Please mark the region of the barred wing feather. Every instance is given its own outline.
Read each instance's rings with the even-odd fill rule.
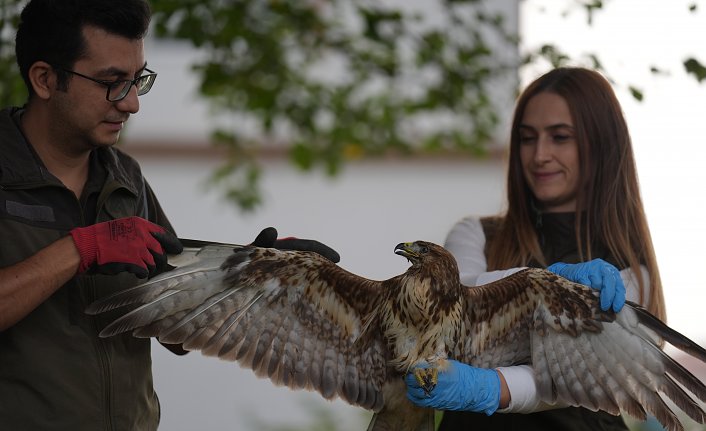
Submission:
[[[706,422],[706,415],[695,399],[706,401],[706,386],[660,349],[667,342],[705,363],[706,350],[670,328],[636,304],[628,302],[620,313],[600,311],[597,291],[541,269],[527,269],[490,284],[473,288],[460,285],[457,263],[451,254],[436,244],[418,241],[398,244],[394,251],[413,263],[405,273],[384,281],[374,281],[352,274],[314,253],[217,244],[187,250],[174,261],[176,268],[141,285],[93,303],[88,312],[99,313],[123,306],[134,307],[102,330],[102,337],[128,331],[138,337],[151,337],[228,360],[233,360],[278,384],[318,391],[326,398],[339,397],[352,404],[377,411],[368,429],[376,431],[434,430],[433,412],[409,403],[401,376],[411,367],[423,361],[442,368],[447,356],[475,366],[490,368],[527,363],[533,368],[539,394],[543,402],[559,406],[581,406],[614,414],[624,412],[643,420],[650,413],[670,431],[680,431],[684,428],[663,398],[671,401],[699,424]]]
[[[662,396],[672,401],[691,418],[700,423],[706,422],[706,414],[687,391],[702,401],[706,401],[706,386],[660,348],[665,341],[706,363],[706,350],[658,320],[639,305],[629,302],[620,313],[604,312],[599,309],[597,292],[585,286],[572,283],[545,270],[528,269],[491,284],[466,289],[467,311],[466,325],[471,333],[456,351],[461,360],[479,366],[493,367],[517,364],[531,364],[542,400],[549,404],[580,406],[593,410],[603,410],[616,415],[624,412],[644,421],[647,414],[653,415],[670,431],[684,429],[675,414],[663,400]]]
[[[316,254],[250,247],[224,246],[207,246],[200,249],[187,250],[178,258],[182,261],[178,267],[143,284],[94,303],[87,311],[95,314],[121,306],[139,304],[102,330],[101,337],[129,331],[138,337],[156,337],[161,343],[182,344],[186,350],[200,350],[204,354],[235,361],[279,385],[316,390],[328,399],[338,396],[352,404],[375,410],[381,409],[383,401],[381,392],[386,376],[386,353],[384,345],[374,331],[362,331],[366,314],[375,308],[369,299],[379,297],[380,283],[353,275]]]

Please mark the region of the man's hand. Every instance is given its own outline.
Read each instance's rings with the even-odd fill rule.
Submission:
[[[262,230],[251,244],[257,247],[270,248],[275,248],[283,250],[288,250],[311,251],[317,253],[335,263],[340,262],[340,256],[335,250],[316,240],[302,239],[292,237],[277,239],[277,230],[273,227],[269,227]]]
[[[601,259],[595,259],[588,262],[575,264],[568,264],[560,262],[551,265],[546,269],[573,282],[585,285],[600,291],[600,305],[602,310],[606,311],[612,307],[613,311],[618,312],[621,310],[625,302],[626,290],[619,271],[616,267]]]
[[[79,252],[81,259],[78,270],[79,274],[86,272],[92,273],[115,274],[126,271],[134,274],[140,278],[151,277],[164,270],[167,266],[167,254],[176,254],[181,253],[183,247],[177,238],[163,228],[144,219],[134,216],[109,221],[71,230],[70,233]]]
[[[444,370],[439,370],[436,386],[427,393],[413,373],[415,368],[428,368],[429,364],[421,364],[413,367],[405,377],[405,382],[407,386],[407,398],[417,406],[445,410],[480,412],[490,415],[498,409],[500,401],[501,389],[501,382],[497,371],[493,370],[473,367],[454,360],[448,360],[448,367]]]

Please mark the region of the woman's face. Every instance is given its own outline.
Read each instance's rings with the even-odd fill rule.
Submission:
[[[524,176],[542,210],[549,212],[561,212],[576,211],[576,200],[579,184],[580,170],[578,150],[574,127],[568,106],[564,98],[554,93],[544,92],[534,96],[528,101],[521,121],[519,133],[520,137],[520,158]]]

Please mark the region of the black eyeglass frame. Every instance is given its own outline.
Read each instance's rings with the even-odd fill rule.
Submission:
[[[107,87],[106,96],[106,100],[110,102],[117,102],[123,100],[129,93],[130,89],[134,86],[138,89],[138,96],[148,93],[151,89],[157,76],[156,72],[145,67],[144,71],[149,72],[131,80],[117,80],[113,81],[101,80],[70,70],[59,67],[54,67],[54,68],[70,74],[75,75]],[[120,85],[123,85],[123,88],[118,96],[111,99],[110,95],[112,90]],[[146,86],[141,87],[137,85],[138,82],[146,79],[148,80]]]

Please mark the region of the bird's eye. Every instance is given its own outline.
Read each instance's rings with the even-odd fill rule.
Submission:
[[[420,248],[420,252],[423,253],[428,253],[429,249],[427,246],[423,246]]]

